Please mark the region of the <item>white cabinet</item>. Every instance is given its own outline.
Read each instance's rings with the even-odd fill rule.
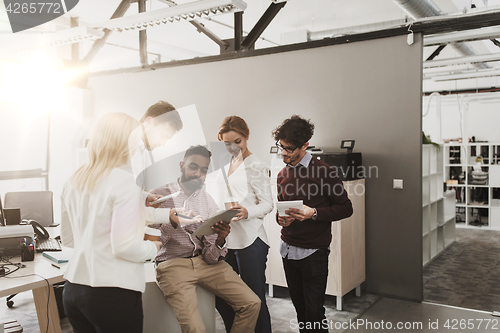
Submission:
[[[444,177],[443,176],[443,155],[440,150],[432,145],[423,145],[422,152],[422,218],[423,266],[428,263],[455,240],[455,191],[450,191],[443,192]]]
[[[327,295],[337,296],[337,309],[342,310],[342,297],[350,291],[356,288],[356,292],[359,297],[360,284],[365,281],[365,179],[344,182],[344,186],[353,205],[354,213],[350,218],[332,223],[332,241],[330,247],[331,252],[329,258],[329,273],[326,292]],[[281,256],[279,252],[281,228],[276,222],[276,209],[265,218],[265,225],[270,244],[267,268],[267,282],[270,286],[270,293],[272,296],[272,285],[287,287]],[[276,180],[273,176],[271,180],[271,189],[276,192]],[[272,197],[276,198],[275,192]]]

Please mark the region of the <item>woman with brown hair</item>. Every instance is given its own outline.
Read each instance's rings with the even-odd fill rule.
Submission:
[[[231,223],[231,231],[227,238],[228,253],[225,259],[241,277],[244,282],[257,294],[261,301],[261,308],[255,332],[271,332],[271,321],[265,297],[265,272],[268,252],[269,248],[267,236],[263,224],[263,219],[273,208],[268,169],[247,147],[247,142],[249,138],[249,129],[244,119],[237,116],[230,116],[225,118],[219,129],[218,136],[219,141],[223,141],[232,157],[230,163],[223,168],[217,178],[219,193],[217,200],[220,205],[224,205],[228,208],[241,210]],[[216,304],[226,326],[226,331],[230,332],[234,316],[234,310],[221,299],[217,299]]]

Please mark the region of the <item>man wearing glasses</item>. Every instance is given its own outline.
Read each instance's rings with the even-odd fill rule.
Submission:
[[[303,210],[291,209],[286,211],[286,216],[277,216],[277,223],[282,226],[280,252],[283,259],[283,264],[290,295],[297,313],[297,318],[300,332],[328,332],[328,324],[323,322],[326,319],[324,305],[328,271],[328,263],[329,247],[332,239],[331,228],[331,222],[347,218],[353,214],[352,204],[335,169],[320,160],[313,158],[310,153],[306,151],[314,131],[314,125],[309,121],[295,115],[285,121],[272,132],[277,146],[281,151],[283,160],[286,165],[277,176],[278,201],[284,201],[303,200],[304,205]]]

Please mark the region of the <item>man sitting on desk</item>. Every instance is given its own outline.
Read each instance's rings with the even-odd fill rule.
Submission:
[[[225,237],[229,234],[230,228],[229,224],[222,221],[217,223],[212,227],[216,234],[204,236],[191,236],[203,224],[196,219],[189,220],[179,217],[180,225],[172,222],[154,226],[162,230],[160,239],[162,246],[155,259],[157,265],[156,276],[158,284],[174,311],[181,328],[182,332],[205,332],[205,327],[198,309],[196,290],[198,284],[223,299],[232,306],[235,312],[235,317],[231,332],[240,333],[254,331],[260,308],[260,300],[227,263],[223,260],[227,252]],[[164,201],[159,207],[166,208],[176,208],[183,207],[191,215],[198,214],[204,221],[218,211],[218,207],[210,195],[202,188],[206,177],[210,161],[211,153],[204,146],[192,146],[186,151],[183,161],[180,162],[181,176],[177,181],[155,189],[150,193],[164,196],[174,194],[171,199]]]

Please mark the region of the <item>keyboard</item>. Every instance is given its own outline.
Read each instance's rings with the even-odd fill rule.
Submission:
[[[60,244],[56,239],[52,238],[47,238],[49,239],[38,239],[36,243],[36,250],[37,252],[50,251],[61,251],[62,249]]]

